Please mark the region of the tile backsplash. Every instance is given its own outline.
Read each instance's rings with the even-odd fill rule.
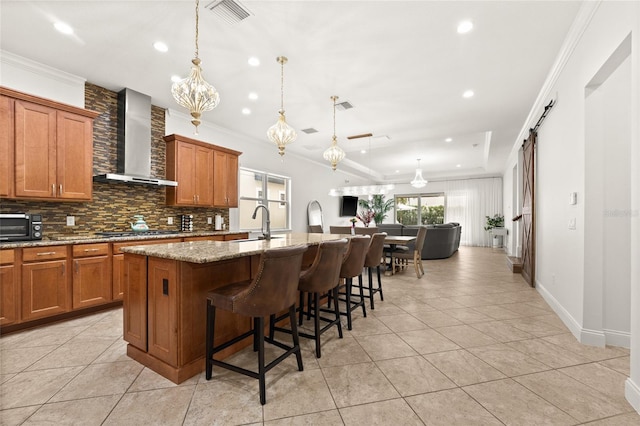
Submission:
[[[104,231],[119,231],[128,230],[133,214],[142,214],[150,229],[179,230],[180,222],[180,215],[189,214],[193,215],[193,231],[213,230],[213,225],[207,224],[207,218],[220,214],[228,225],[228,209],[204,208],[176,208],[165,205],[165,187],[93,182],[93,202],[55,202],[10,200],[0,199],[0,213],[13,213],[22,212],[43,214],[44,237],[83,235]],[[116,168],[117,122],[117,93],[95,85],[87,83],[85,87],[85,108],[102,113],[94,120],[94,175],[114,172]],[[152,148],[151,171],[153,177],[165,177],[165,172],[164,109],[152,105]],[[66,226],[66,216],[75,216],[76,226]],[[167,225],[167,217],[174,217],[174,225]]]

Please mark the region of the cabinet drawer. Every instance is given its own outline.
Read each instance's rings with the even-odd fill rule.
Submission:
[[[13,263],[15,258],[15,254],[14,250],[10,249],[12,250],[1,250],[0,253],[0,264],[11,264]]]
[[[73,246],[73,258],[81,257],[96,256],[108,255],[109,247],[109,243],[98,243],[94,244],[82,244]]]
[[[131,241],[119,243],[113,243],[113,254],[119,254],[124,253],[120,251],[121,248],[129,246],[146,245],[156,244],[177,243],[182,242],[182,238],[173,238],[171,239],[148,240],[138,241]]]
[[[23,262],[41,261],[43,260],[62,259],[67,256],[67,246],[49,246],[47,247],[43,247],[23,248]]]

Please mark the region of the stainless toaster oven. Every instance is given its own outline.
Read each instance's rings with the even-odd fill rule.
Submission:
[[[0,242],[20,241],[37,240],[41,240],[43,232],[42,225],[42,215],[36,214],[10,213],[12,214],[0,214]]]

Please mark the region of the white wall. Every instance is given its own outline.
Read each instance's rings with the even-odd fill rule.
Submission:
[[[539,130],[536,165],[536,287],[580,341],[592,344],[604,344],[606,326],[624,328],[620,324],[630,322],[631,376],[626,385],[626,397],[640,412],[640,272],[637,260],[640,256],[640,199],[640,179],[637,166],[640,162],[640,107],[640,69],[638,57],[640,53],[640,2],[585,2],[565,46],[540,95],[505,167],[505,194],[509,190],[506,186],[517,159],[518,148],[526,136],[525,130],[534,125],[548,101],[554,98],[557,102]],[[620,96],[607,93],[602,103],[586,101],[587,86],[631,33],[631,63],[627,80],[631,82],[630,127],[613,133],[611,127],[624,125],[608,116],[615,111],[597,111],[604,105],[615,109]],[[626,138],[629,144],[629,164],[637,165],[621,175],[611,170],[610,165],[620,160],[615,153],[605,154],[610,136]],[[629,205],[629,214],[621,231],[631,237],[616,238],[617,233],[604,232],[617,227],[603,218],[605,205]],[[628,273],[618,273],[601,250],[605,246],[625,247],[626,253],[620,256]],[[577,205],[570,205],[567,200],[571,192],[578,192]],[[599,146],[591,142],[599,134],[605,136],[604,144]],[[591,205],[594,198],[605,200],[600,208]],[[586,116],[602,118],[601,122],[586,122]],[[569,229],[568,224],[574,218],[576,222],[576,230]],[[629,309],[629,313],[616,318],[615,310],[622,312]],[[617,283],[613,286],[602,283],[606,280]],[[597,293],[597,284],[603,290]]]

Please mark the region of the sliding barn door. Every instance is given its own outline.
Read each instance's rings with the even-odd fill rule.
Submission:
[[[524,141],[523,148],[524,157],[523,160],[523,197],[522,220],[522,275],[527,282],[531,287],[535,287],[535,184],[535,147],[537,135],[536,131],[531,131],[528,139]]]

